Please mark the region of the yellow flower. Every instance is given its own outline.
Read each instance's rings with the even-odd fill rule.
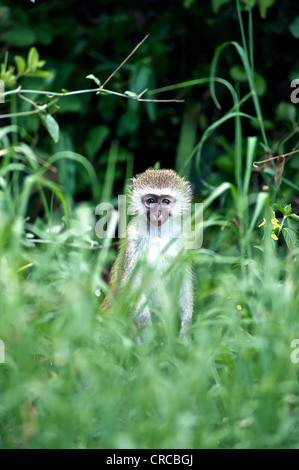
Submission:
[[[237,306],[237,310],[241,311],[242,309],[242,307],[239,303]]]
[[[271,220],[273,230],[278,229],[276,228],[280,228],[280,225],[278,224],[278,220],[275,216],[275,212],[274,215]]]
[[[273,215],[271,219],[272,227],[272,232],[271,236],[273,240],[277,241],[278,239],[277,235],[275,234],[275,230],[277,229],[281,229],[281,227],[278,222],[279,222],[277,218],[276,217],[275,212],[273,212]],[[266,219],[264,218],[262,222],[259,226],[260,227],[266,224]]]

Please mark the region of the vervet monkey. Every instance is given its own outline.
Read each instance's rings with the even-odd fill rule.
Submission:
[[[135,266],[141,261],[143,267],[148,267],[153,274],[139,298],[135,311],[136,325],[137,329],[142,329],[149,326],[151,322],[151,314],[149,305],[156,295],[155,304],[159,304],[159,287],[161,282],[167,285],[166,290],[173,295],[173,289],[177,289],[177,284],[172,284],[173,271],[177,260],[176,275],[179,275],[180,283],[180,290],[178,294],[180,313],[180,336],[185,336],[186,330],[192,319],[193,301],[192,268],[190,263],[183,263],[184,253],[184,242],[182,234],[182,218],[187,212],[192,199],[191,184],[172,170],[153,170],[149,169],[133,178],[129,193],[130,202],[129,213],[134,215],[127,228],[127,237],[123,241],[118,255],[111,271],[109,285],[112,292],[116,295],[129,282],[130,276],[134,277],[132,284],[137,291],[142,282],[142,270],[138,271]]]

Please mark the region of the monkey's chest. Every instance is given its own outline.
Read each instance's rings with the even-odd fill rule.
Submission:
[[[177,256],[180,249],[178,241],[174,239],[154,237],[147,240],[147,243],[144,244],[143,251],[143,256],[147,263],[152,266],[158,269],[165,267],[166,268],[171,264],[176,256]]]

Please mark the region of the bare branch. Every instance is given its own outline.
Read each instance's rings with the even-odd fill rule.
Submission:
[[[266,163],[272,160],[276,160],[281,158],[284,157],[289,156],[295,153],[299,152],[299,149],[285,154],[272,157],[269,158],[265,160],[259,161],[257,161],[253,162],[253,167],[255,168],[259,168],[259,165]]]
[[[113,72],[106,80],[101,86],[100,89],[104,88],[104,87],[117,72],[128,60],[145,41],[149,36],[149,34],[147,34],[143,39],[131,52],[126,58]]]
[[[173,99],[159,100],[161,99],[137,99],[137,101],[146,102],[152,102],[163,103],[167,103],[172,102],[181,103],[185,102],[185,100]]]
[[[22,89],[21,85],[17,88],[3,93],[3,97],[16,94],[22,99],[27,101],[35,108],[34,110],[21,112],[10,114],[0,115],[0,118],[6,118],[16,116],[24,116],[37,113],[43,111],[57,101],[55,99],[50,103],[42,105],[38,105],[33,101],[22,95],[27,94],[45,95],[50,98],[63,97],[87,93],[108,94],[117,96],[142,102],[167,103],[182,103],[186,100],[176,99],[146,99],[140,98],[149,90],[147,89],[143,90],[140,94],[128,91],[124,93],[117,92],[103,88],[145,41],[149,37],[148,33],[137,45],[125,59],[113,72],[99,88],[95,88],[82,90],[54,92],[43,90],[38,90]],[[153,91],[149,91],[149,93],[153,93]],[[96,81],[100,83],[99,80]]]

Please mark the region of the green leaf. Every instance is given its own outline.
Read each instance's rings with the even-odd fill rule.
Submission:
[[[254,82],[256,90],[257,95],[259,96],[263,96],[265,93],[267,88],[267,84],[266,81],[263,76],[259,74],[255,74],[254,77]]]
[[[99,79],[92,74],[88,74],[90,75],[86,76],[87,79],[91,79],[92,80],[100,87],[101,83]]]
[[[56,120],[49,114],[47,116],[47,128],[50,135],[56,144],[58,142],[59,138],[59,126]]]
[[[237,81],[247,81],[247,75],[245,70],[244,67],[243,67],[239,65],[236,65],[231,67],[229,72],[231,77],[232,78]]]
[[[25,59],[21,56],[15,56],[15,61],[17,69],[17,72],[18,76],[22,76],[25,73],[26,69],[26,63]]]
[[[189,8],[197,1],[195,0],[184,0],[183,6],[185,7],[183,8]]]
[[[299,235],[297,231],[291,228],[283,228],[282,231],[283,235],[287,245],[291,252],[292,251],[299,247]]]
[[[294,124],[296,121],[297,113],[297,109],[295,105],[287,102],[281,101],[278,105],[276,111],[277,118],[281,121],[286,122],[284,121],[290,122]]]
[[[292,208],[291,204],[286,205],[284,208],[284,210],[287,216],[289,214],[292,212]]]
[[[240,82],[244,82],[248,81],[248,75],[246,72],[245,68],[239,65],[235,65],[230,68],[230,76],[235,80]],[[266,81],[263,76],[259,74],[255,74],[253,79],[257,95],[261,96],[265,93],[267,86]]]
[[[276,203],[273,203],[273,206],[278,210],[284,215],[286,215],[284,210],[282,206]]]
[[[137,99],[138,97],[138,96],[135,92],[129,91],[125,91],[124,94],[130,98],[133,99]]]
[[[273,122],[267,119],[263,119],[263,125],[265,130],[270,130],[274,129],[275,125]],[[250,121],[250,125],[255,129],[260,129],[260,122],[258,119],[254,119]]]
[[[294,220],[299,221],[299,216],[296,214],[290,214],[289,217]]]
[[[39,61],[39,54],[36,48],[35,47],[31,47],[28,54],[27,63],[28,71],[31,72],[35,72],[38,67]]]
[[[229,2],[231,0],[212,0],[212,3],[213,13],[215,13],[217,14],[221,7],[225,4]],[[185,4],[184,5],[185,7]]]
[[[2,41],[5,41],[14,46],[21,47],[25,47],[29,46],[34,43],[35,43],[36,39],[36,36],[33,30],[23,27],[16,27],[16,28],[8,31],[2,34],[2,38],[1,36]]]
[[[285,216],[291,213],[292,209],[291,204],[285,206],[284,208],[280,205],[276,203],[273,203],[273,206],[278,210]]]
[[[48,114],[40,114],[42,121],[50,136],[51,136],[55,143],[57,143],[59,139],[59,126],[57,122],[53,117],[52,115]]]
[[[290,24],[289,29],[291,33],[295,38],[299,38],[299,16],[296,16],[293,22]]]
[[[52,75],[50,71],[42,70],[35,70],[37,71],[27,73],[26,76],[32,77],[43,78],[47,78],[51,76]]]
[[[265,19],[267,15],[267,10],[277,1],[275,0],[257,0],[258,5],[260,12],[261,17],[264,19]]]
[[[8,70],[6,70],[1,68],[0,74],[0,78],[4,83],[5,87],[7,87],[9,88],[15,85],[17,78],[15,74],[15,68],[9,65]]]

